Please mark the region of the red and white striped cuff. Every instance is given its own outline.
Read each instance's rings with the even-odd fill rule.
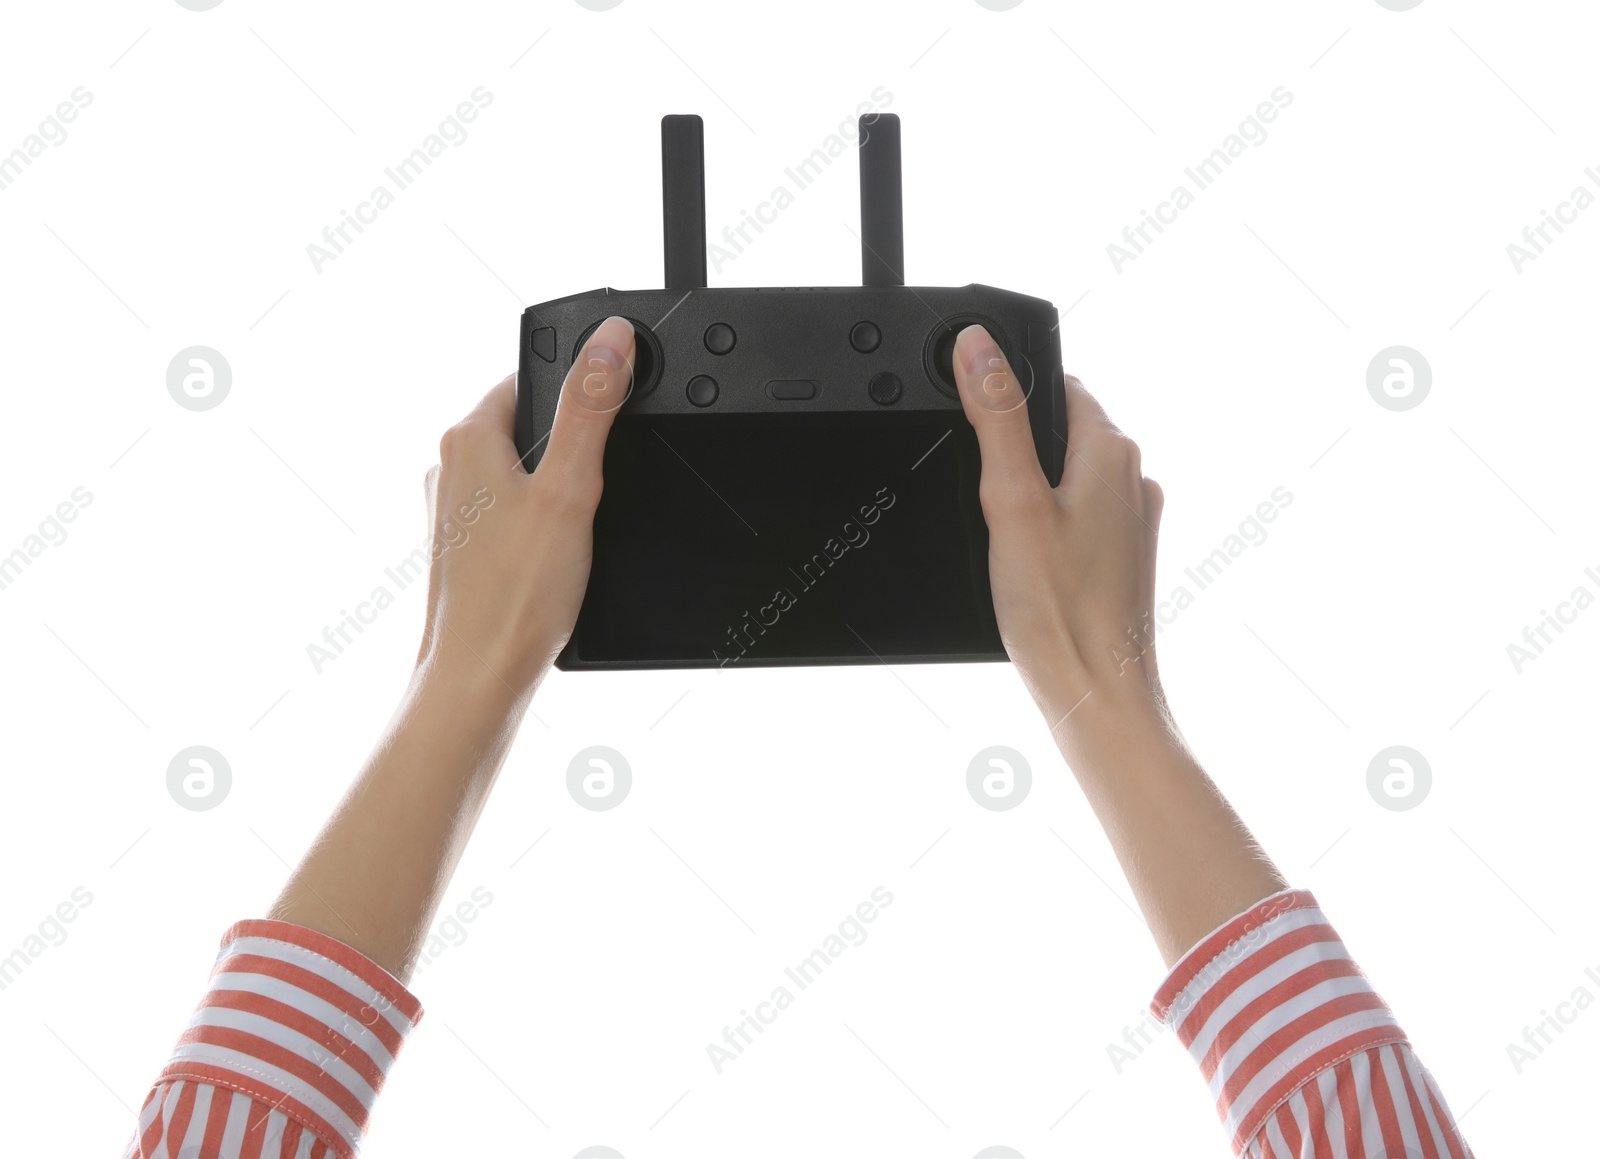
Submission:
[[[423,1015],[420,1003],[400,982],[377,964],[336,939],[290,923],[255,918],[237,923],[226,932],[206,992],[160,1076],[160,1081],[190,1080],[240,1092],[283,1113],[327,1143],[344,1159],[353,1157],[365,1133],[373,1105],[405,1039]]]
[[[1159,989],[1150,1010],[1174,1032],[1200,1068],[1237,1153],[1245,1148],[1272,1112],[1319,1074],[1360,1052],[1406,1039],[1392,1014],[1360,970],[1307,890],[1287,890],[1265,898],[1209,935],[1184,956]]]

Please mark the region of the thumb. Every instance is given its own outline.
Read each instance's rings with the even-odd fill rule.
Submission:
[[[635,336],[632,324],[619,316],[607,317],[588,339],[563,382],[549,443],[534,475],[548,474],[570,482],[598,485],[606,439],[616,413],[630,393],[635,353]]]
[[[953,367],[964,412],[975,429],[979,440],[983,480],[1007,493],[1025,494],[1034,489],[1048,490],[1048,484],[1038,460],[1025,395],[1002,350],[983,326],[974,324],[963,329],[957,337],[953,354]]]

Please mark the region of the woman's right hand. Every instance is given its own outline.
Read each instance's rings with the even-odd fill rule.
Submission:
[[[1112,424],[1101,407],[1076,378],[1065,377],[1068,437],[1062,482],[1052,489],[1039,465],[1023,390],[997,344],[982,326],[963,329],[955,345],[954,365],[964,411],[977,432],[982,461],[980,500],[990,537],[989,562],[994,603],[1003,644],[1053,729],[1072,726],[1065,718],[1089,696],[1098,702],[1083,718],[1102,717],[1107,707],[1143,713],[1162,704],[1154,654],[1154,596],[1157,532],[1164,498],[1158,484],[1142,476],[1139,447]]]

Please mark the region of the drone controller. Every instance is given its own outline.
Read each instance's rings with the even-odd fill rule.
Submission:
[[[628,318],[637,336],[632,384],[608,437],[590,580],[573,635],[556,663],[567,670],[1006,660],[995,623],[987,567],[987,530],[977,503],[979,448],[959,401],[952,362],[955,337],[966,325],[982,324],[1001,347],[1023,389],[1040,467],[1052,486],[1062,477],[1066,429],[1057,310],[1047,301],[988,286],[909,287],[904,284],[899,119],[871,113],[859,121],[862,287],[707,288],[703,127],[698,115],[662,118],[665,288],[627,291],[605,288],[528,307],[521,318],[515,439],[524,466],[533,471],[552,426],[562,383],[590,334],[608,315]]]

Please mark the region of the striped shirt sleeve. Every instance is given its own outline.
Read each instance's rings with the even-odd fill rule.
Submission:
[[[1347,951],[1308,891],[1286,890],[1261,901],[1202,940],[1175,967],[1157,993],[1150,1009],[1172,1030],[1200,1068],[1236,1155],[1259,1159],[1470,1159],[1471,1153],[1433,1079],[1417,1059],[1397,1021]]]
[[[335,939],[294,924],[256,918],[237,923],[226,932],[205,993],[143,1105],[125,1159],[353,1159],[364,1136],[374,1102],[408,1034],[421,1018],[421,1004],[399,981],[374,962]]]

